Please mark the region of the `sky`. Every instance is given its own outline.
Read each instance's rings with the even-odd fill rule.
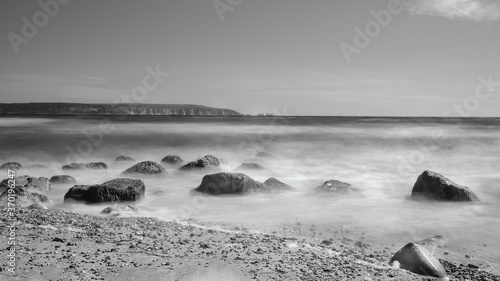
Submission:
[[[96,0],[1,0],[0,5],[0,103],[35,102],[73,102],[96,103],[131,102],[137,103],[196,104],[233,109],[246,114],[269,113],[286,115],[375,116],[500,116],[500,0],[208,0]]]

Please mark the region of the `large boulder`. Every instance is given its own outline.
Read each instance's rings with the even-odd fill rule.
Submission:
[[[117,178],[99,185],[76,185],[68,190],[64,197],[64,201],[68,202],[72,200],[77,201],[82,201],[86,203],[118,202],[140,201],[144,196],[145,192],[145,187],[144,182],[138,179],[121,178]]]
[[[256,163],[243,163],[235,170],[262,170],[265,168],[261,165]]]
[[[343,182],[336,180],[329,180],[321,185],[314,188],[318,192],[328,193],[335,194],[352,195],[359,192],[359,190],[351,185],[351,184]]]
[[[101,162],[92,162],[90,163],[73,163],[66,165],[65,164],[62,168],[62,170],[106,170],[109,168],[108,167],[105,163]]]
[[[388,264],[393,265],[398,262],[400,268],[408,270],[414,273],[426,276],[439,277],[441,278],[446,277],[446,272],[444,268],[440,262],[426,249],[422,246],[416,243],[411,242],[407,244],[394,255]]]
[[[29,191],[25,188],[21,186],[15,186],[14,188],[10,188],[4,191],[0,196],[0,206],[7,206],[8,202],[15,204],[15,208],[25,208],[29,206],[37,203],[41,203],[50,204],[51,202],[48,197],[38,193]],[[15,194],[15,200],[9,198],[13,198],[12,195]]]
[[[218,159],[214,156],[210,155],[206,155],[206,156],[191,162],[181,167],[181,170],[187,171],[190,170],[199,170],[206,171],[204,170],[213,171],[221,171],[220,167],[220,163]]]
[[[16,172],[19,171],[23,171],[23,167],[20,163],[14,162],[6,162],[0,166],[0,171],[9,170]]]
[[[411,197],[413,199],[422,199],[442,201],[455,201],[468,202],[479,201],[478,196],[467,187],[459,185],[439,174],[431,171],[425,170],[418,178],[412,190]]]
[[[69,175],[55,175],[50,178],[50,182],[53,184],[72,184],[76,183],[76,182],[75,178]]]
[[[264,183],[265,186],[274,191],[284,191],[295,190],[295,189],[287,184],[284,183],[275,178],[268,178]]]
[[[267,192],[271,190],[262,183],[254,180],[248,176],[244,174],[238,173],[227,173],[223,172],[219,173],[207,175],[204,176],[200,185],[195,189],[193,191],[214,195],[233,194],[246,194],[260,192]]]
[[[157,176],[163,177],[168,175],[168,173],[159,163],[151,161],[145,161],[137,163],[123,172],[122,171],[122,175],[130,175],[139,176],[143,175],[152,176]]]
[[[166,166],[169,167],[177,167],[183,164],[184,162],[182,158],[176,155],[167,155],[161,160],[161,164]]]
[[[22,187],[30,192],[42,193],[46,193],[52,189],[52,186],[48,178],[42,177],[37,178],[35,177],[31,177],[27,175],[19,176],[13,179],[7,178],[0,182],[0,192],[2,192],[9,186],[8,181],[13,180],[16,186]]]

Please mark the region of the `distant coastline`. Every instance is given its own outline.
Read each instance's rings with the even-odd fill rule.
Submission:
[[[217,108],[199,105],[181,104],[127,104],[120,103],[114,104],[99,104],[77,103],[0,103],[0,115],[37,115],[86,116],[120,116],[124,115],[139,116],[231,116],[241,116],[244,115],[234,110],[222,108]]]

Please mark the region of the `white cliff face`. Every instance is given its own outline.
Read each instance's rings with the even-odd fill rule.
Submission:
[[[70,115],[74,114],[95,115],[183,115],[187,116],[192,115],[227,116],[242,115],[234,110],[227,109],[215,108],[196,105],[172,105],[142,104],[83,104],[61,103],[27,103],[23,104],[0,104],[0,115]]]

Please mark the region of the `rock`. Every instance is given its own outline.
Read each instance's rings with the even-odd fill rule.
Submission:
[[[266,159],[275,159],[276,157],[271,154],[267,153],[268,152],[264,152],[260,151],[262,152],[258,152],[255,157],[257,158]]]
[[[24,168],[29,171],[35,171],[33,170],[40,171],[52,171],[48,166],[41,164],[32,164],[34,165],[29,165],[25,167]]]
[[[246,175],[239,173],[227,173],[223,172],[219,173],[207,175],[204,176],[200,185],[195,189],[193,191],[214,195],[231,194],[245,194],[257,192],[267,192],[271,190],[262,183],[254,180]]]
[[[139,211],[134,206],[130,205],[114,205],[106,208],[101,211],[101,214],[106,214],[110,215],[117,216],[124,213],[136,213]]]
[[[50,182],[53,184],[71,184],[76,183],[76,182],[75,178],[69,175],[55,175],[50,178]]]
[[[418,178],[412,190],[411,197],[413,199],[422,199],[442,201],[451,201],[470,202],[479,201],[478,196],[467,187],[456,184],[447,178],[437,173],[426,170]]]
[[[49,208],[46,205],[40,202],[38,202],[28,206],[27,209],[32,210],[46,210]]]
[[[256,163],[243,163],[235,170],[262,170],[265,168],[261,165]]]
[[[432,254],[434,254],[435,248],[438,247],[442,247],[446,244],[448,240],[444,237],[440,235],[437,235],[432,237],[415,242],[417,244],[418,244],[426,249]]]
[[[414,273],[426,276],[439,277],[446,277],[446,272],[444,268],[440,262],[428,251],[420,245],[412,242],[407,244],[394,255],[388,264],[393,265],[397,261],[399,264],[400,268],[408,270]]]
[[[200,170],[217,171],[221,171],[220,167],[220,163],[218,159],[214,156],[210,155],[206,155],[206,156],[191,162],[181,167],[181,170]]]
[[[243,163],[255,163],[260,164],[264,162],[263,159],[257,158],[250,158],[243,160]]]
[[[126,161],[131,161],[135,162],[136,160],[134,158],[127,156],[118,156],[115,160],[115,162]]]
[[[280,191],[295,190],[294,188],[280,181],[275,178],[268,178],[264,183],[264,185],[274,191]]]
[[[357,188],[354,187],[350,184],[336,180],[330,180],[328,181],[327,181],[323,184],[314,188],[319,192],[326,192],[330,193],[341,194],[352,195],[358,192],[359,192]]]
[[[136,175],[136,176],[140,175],[159,176],[163,176],[163,177],[168,175],[167,171],[162,167],[159,163],[151,161],[144,161],[138,163],[133,166],[122,172],[122,175]]]
[[[181,157],[180,157],[176,155],[167,155],[169,156],[165,156],[161,161],[161,164],[168,166],[180,166],[184,162]]]
[[[36,203],[45,203],[50,204],[51,202],[49,198],[41,194],[29,191],[25,188],[21,186],[17,186],[12,189],[6,190],[0,195],[0,206],[7,206],[8,199],[9,195],[9,190],[13,190],[16,195],[15,204],[17,208],[25,208]]]
[[[42,177],[37,178],[35,177],[31,177],[27,175],[22,176],[14,177],[15,186],[19,186],[25,189],[30,192],[35,192],[39,193],[42,192],[46,193],[52,189],[52,186],[48,178]],[[0,184],[0,191],[4,191],[8,186],[8,181],[12,179],[6,177]]]
[[[218,158],[220,164],[223,165],[227,165],[228,163],[228,161],[226,159],[222,158]]]
[[[0,170],[11,170],[16,172],[19,171],[23,171],[23,167],[20,163],[14,162],[8,162],[6,163],[5,163],[0,166]]]
[[[144,182],[138,179],[117,178],[98,185],[76,185],[69,189],[64,198],[65,203],[72,200],[78,201],[82,201],[86,203],[116,202],[139,201],[144,197],[145,191],[145,187]]]
[[[65,164],[62,168],[62,170],[106,170],[109,168],[108,167],[105,163],[101,162],[92,162],[90,163],[73,163],[66,165]]]

